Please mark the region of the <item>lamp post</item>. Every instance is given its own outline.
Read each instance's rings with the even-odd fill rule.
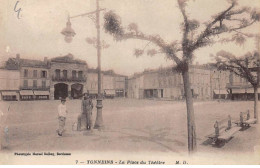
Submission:
[[[218,83],[219,87],[218,85],[219,89],[219,99],[221,99],[220,90],[220,82],[221,74],[221,70],[218,75]]]
[[[62,34],[65,36],[65,41],[69,43],[73,40],[72,39],[76,34],[72,28],[71,29],[71,24],[70,19],[78,17],[88,16],[89,17],[93,20],[96,26],[97,32],[96,47],[97,51],[97,55],[98,67],[97,65],[98,71],[98,89],[97,106],[96,104],[97,112],[96,121],[94,127],[96,129],[102,129],[104,125],[103,126],[102,107],[103,107],[102,102],[101,83],[101,51],[100,32],[100,11],[105,9],[100,9],[99,4],[99,0],[96,0],[96,9],[95,11],[82,14],[70,17],[68,17],[68,22],[67,20],[66,28],[63,29],[61,33]],[[93,14],[96,14],[94,17]]]

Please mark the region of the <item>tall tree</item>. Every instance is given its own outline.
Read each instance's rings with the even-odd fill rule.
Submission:
[[[120,41],[130,39],[134,39],[143,40],[156,45],[159,50],[151,50],[147,51],[147,55],[153,55],[159,53],[164,53],[167,58],[173,61],[176,70],[182,73],[184,84],[184,89],[186,98],[187,116],[188,142],[188,150],[191,152],[196,150],[196,128],[195,124],[193,102],[190,83],[189,72],[189,66],[192,61],[194,51],[200,48],[213,44],[220,34],[232,33],[232,38],[228,39],[223,39],[223,41],[234,41],[239,42],[245,40],[240,30],[252,25],[259,20],[260,16],[256,11],[247,7],[239,7],[235,0],[228,0],[229,5],[226,9],[215,15],[205,24],[200,24],[199,21],[190,19],[186,11],[186,7],[189,0],[177,0],[178,6],[183,17],[183,23],[181,24],[182,30],[182,40],[179,42],[175,41],[168,43],[158,35],[149,35],[139,30],[137,24],[133,23],[129,24],[127,28],[124,28],[121,23],[121,18],[112,11],[107,12],[104,17],[105,22],[104,25],[106,32],[112,35],[116,41]],[[135,50],[135,54],[139,56],[143,54],[145,50]],[[198,32],[201,27],[202,31]]]
[[[254,118],[257,119],[257,123],[258,121],[258,91],[260,74],[259,73],[260,62],[259,58],[259,54],[258,52],[250,53],[250,52],[243,56],[239,57],[237,57],[230,53],[225,51],[221,51],[219,52],[218,52],[215,58],[218,69],[222,70],[226,70],[240,77],[245,79],[251,84],[254,89]]]

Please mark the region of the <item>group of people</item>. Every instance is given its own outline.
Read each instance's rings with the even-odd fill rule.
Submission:
[[[92,100],[88,94],[84,94],[81,104],[81,113],[78,117],[77,122],[77,131],[78,131],[82,130],[83,122],[81,121],[85,121],[85,126],[87,130],[91,130],[92,128],[92,113],[93,105]],[[63,134],[66,121],[66,119],[68,111],[66,105],[66,99],[61,99],[61,104],[59,104],[58,109],[58,113],[59,127],[58,132],[57,130],[59,136],[63,136],[61,135]]]

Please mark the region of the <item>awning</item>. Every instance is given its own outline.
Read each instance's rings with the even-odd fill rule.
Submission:
[[[222,94],[223,95],[228,94],[227,90],[221,89],[219,90],[214,90],[214,93],[217,94]]]
[[[105,93],[108,95],[115,95],[115,90],[105,90]]]
[[[17,95],[17,93],[13,91],[3,91],[2,94],[4,96],[12,96]]]
[[[33,91],[31,90],[22,90],[21,92],[20,90],[20,95],[34,95]]]
[[[98,91],[96,90],[88,90],[88,93],[91,94],[98,94]]]
[[[254,89],[252,88],[241,89],[245,91],[243,93],[254,93]],[[258,93],[260,93],[260,88],[258,88]],[[232,89],[232,91],[236,89]],[[233,93],[233,92],[232,93]]]
[[[50,94],[49,91],[34,91],[34,95],[49,95]]]
[[[232,94],[239,94],[246,93],[245,90],[246,89],[232,89]]]
[[[249,89],[245,89],[245,93],[254,93],[254,89],[252,88],[247,88]],[[259,89],[258,90],[259,92]]]

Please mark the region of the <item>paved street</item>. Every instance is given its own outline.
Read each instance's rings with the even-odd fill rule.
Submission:
[[[85,132],[87,131],[77,132],[72,130],[72,126],[76,121],[77,117],[80,112],[80,100],[74,100],[66,101],[69,113],[64,137],[57,137],[56,130],[58,126],[57,115],[57,106],[59,101],[7,102],[1,102],[1,110],[8,114],[6,122],[9,128],[9,147],[3,151],[25,151],[36,150],[40,151],[57,150],[111,151],[132,152],[168,152],[181,153],[187,151],[186,106],[184,102],[147,100],[123,99],[116,99],[112,100],[104,100],[103,116],[105,127],[103,131],[92,130],[94,132]],[[224,153],[231,152],[241,152],[245,153],[254,151],[254,147],[259,141],[260,137],[258,125],[254,125],[246,131],[238,132],[233,139],[220,149],[209,145],[205,145],[207,139],[205,136],[214,132],[214,123],[216,119],[221,120],[227,118],[229,113],[233,120],[239,120],[239,111],[253,110],[253,101],[244,102],[240,101],[236,102],[223,102],[210,101],[206,102],[194,102],[197,133],[198,152],[203,152]],[[95,120],[96,109],[94,109],[94,122]],[[9,113],[6,110],[10,104]]]

